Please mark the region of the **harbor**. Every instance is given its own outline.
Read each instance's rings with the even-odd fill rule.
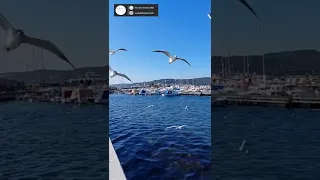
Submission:
[[[270,77],[266,83],[262,83],[261,77],[257,76],[243,76],[239,75],[223,81],[217,76],[213,77],[212,85],[198,85],[178,83],[170,84],[164,83],[152,84],[144,83],[139,86],[135,86],[122,88],[110,86],[106,84],[107,80],[92,72],[87,72],[85,76],[80,78],[68,79],[63,83],[49,83],[14,86],[15,88],[8,89],[2,88],[0,95],[0,101],[9,101],[16,100],[34,102],[42,102],[61,103],[66,104],[70,103],[83,104],[101,104],[107,105],[109,101],[109,94],[120,94],[146,96],[152,96],[157,95],[165,97],[170,96],[212,96],[212,101],[213,107],[240,106],[261,106],[268,107],[273,106],[289,108],[320,109],[320,98],[319,94],[320,84],[320,78],[313,76]]]
[[[320,95],[319,97],[320,84],[319,77],[307,75],[303,76],[283,76],[273,77],[271,76],[264,80],[262,76],[256,75],[239,75],[239,74],[227,80],[223,80],[219,76],[214,76],[213,79],[212,95],[213,99],[212,104],[222,106],[222,105],[229,106],[267,106],[265,107],[276,106],[290,108],[317,109],[320,109]]]
[[[127,88],[122,88],[110,86],[106,83],[109,80],[100,76],[100,75],[90,71],[86,73],[83,77],[66,79],[63,83],[52,82],[40,83],[32,83],[28,84],[20,83],[20,85],[13,85],[8,82],[18,84],[18,82],[14,82],[7,80],[3,80],[2,82],[3,89],[0,94],[0,101],[10,101],[14,100],[34,102],[46,102],[67,104],[71,103],[82,104],[97,104],[108,105],[109,94],[146,95],[158,95],[166,97],[169,96],[191,95],[198,96],[211,96],[211,85],[176,84],[170,84],[166,83],[162,84],[150,84],[144,83],[140,86],[134,86]],[[7,88],[11,86],[11,90]]]

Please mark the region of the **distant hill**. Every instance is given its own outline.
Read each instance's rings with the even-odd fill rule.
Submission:
[[[34,82],[52,81],[55,82],[64,82],[66,78],[76,78],[85,76],[86,73],[90,71],[94,72],[98,74],[103,77],[107,77],[109,76],[109,72],[107,66],[102,66],[104,67],[87,67],[81,68],[74,70],[41,70],[24,72],[8,73],[6,73],[0,74],[0,78],[12,79],[13,80],[23,81],[27,83]]]
[[[52,81],[55,82],[64,82],[66,78],[75,78],[82,77],[86,75],[86,73],[91,71],[96,73],[105,78],[109,77],[109,73],[107,65],[102,67],[88,67],[80,68],[76,70],[42,70],[23,72],[8,73],[4,73],[0,74],[0,78],[4,78],[12,80],[23,81],[27,83],[34,82]],[[194,78],[193,82],[196,85],[210,84],[210,77],[205,77],[207,78]],[[143,85],[143,81],[139,83],[130,84],[112,85],[115,87],[128,87],[140,85]],[[159,79],[161,80],[156,80],[148,82],[146,82],[146,85],[152,84],[152,83],[156,84],[160,83],[163,84],[165,80],[163,79]],[[186,84],[187,82],[192,83],[192,80],[193,79],[185,79],[179,80],[181,79],[177,80],[176,79],[176,83],[183,83]],[[173,84],[175,83],[175,79],[166,79],[166,83],[169,84]]]
[[[296,51],[289,51],[265,54],[265,70],[266,74],[279,75],[288,75],[293,74],[297,75],[310,74],[320,74],[320,52],[313,50],[298,50]],[[250,70],[251,73],[255,72],[262,75],[262,55],[253,55],[249,56]],[[232,72],[243,72],[244,66],[243,56],[231,56],[224,58],[230,59],[230,64]],[[221,56],[212,56],[212,73],[221,72]]]

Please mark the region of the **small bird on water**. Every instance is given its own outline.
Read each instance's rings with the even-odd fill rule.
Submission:
[[[2,13],[0,13],[0,25],[3,30],[7,32],[7,37],[4,49],[8,52],[17,49],[22,43],[25,44],[29,44],[46,50],[54,54],[69,64],[75,69],[76,69],[74,65],[70,62],[64,54],[56,45],[49,41],[30,37],[26,36],[23,30],[17,29],[14,28]]]
[[[157,52],[162,53],[169,57],[169,64],[170,64],[176,61],[176,60],[180,60],[185,62],[186,63],[191,67],[190,63],[186,60],[182,58],[177,57],[177,55],[172,56],[168,51],[159,50],[155,50],[151,52]]]
[[[155,105],[149,105],[147,108],[153,107]]]

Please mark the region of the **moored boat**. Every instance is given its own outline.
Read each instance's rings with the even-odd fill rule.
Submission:
[[[165,90],[163,94],[162,95],[162,96],[167,97],[174,96],[178,96],[182,94],[176,91],[170,90]]]

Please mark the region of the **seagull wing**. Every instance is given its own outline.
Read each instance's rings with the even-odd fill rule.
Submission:
[[[7,19],[1,12],[0,14],[0,25],[2,29],[6,31],[11,31],[9,30],[14,31],[15,31],[15,30],[8,20]]]
[[[109,71],[115,71],[109,66],[111,65],[108,65]]]
[[[75,67],[67,58],[63,53],[56,45],[49,41],[45,40],[38,39],[36,38],[32,38],[27,36],[23,36],[21,39],[22,43],[25,43],[42,48],[47,50],[54,54],[69,64],[75,69],[76,69]]]
[[[238,1],[248,8],[254,15],[256,18],[260,19],[256,13],[253,9],[248,3],[246,0],[238,0]]]
[[[171,127],[166,127],[166,129],[172,128],[176,128],[178,126],[169,126]]]
[[[211,13],[206,14],[208,15],[209,19],[211,19]]]
[[[190,63],[186,60],[182,58],[177,58],[177,60],[180,60],[185,62],[191,67]]]
[[[160,50],[156,50],[151,52],[159,52],[164,54],[170,58],[171,56],[171,54],[169,52]]]
[[[118,49],[114,52],[121,51],[128,51],[126,49],[122,48]]]
[[[109,70],[111,72],[110,77],[112,78],[116,76],[117,74],[108,64]]]
[[[130,78],[126,75],[125,74],[117,73],[117,75],[125,78],[131,82],[133,83]]]

